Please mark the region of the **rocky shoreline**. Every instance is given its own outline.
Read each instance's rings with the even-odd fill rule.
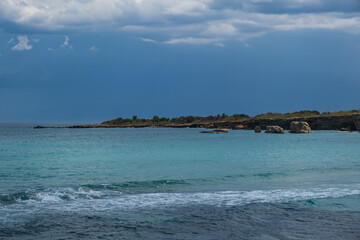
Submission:
[[[258,126],[263,130],[265,130],[267,126],[279,126],[286,130],[290,130],[290,126],[291,122],[296,121],[307,122],[312,130],[328,130],[351,131],[360,131],[360,114],[350,114],[352,115],[336,116],[323,116],[281,119],[259,119],[254,117],[235,121],[222,121],[211,123],[198,123],[176,124],[173,123],[169,124],[163,124],[159,125],[155,124],[140,124],[118,125],[97,124],[77,125],[62,127],[55,127],[37,126],[33,129],[52,128],[203,128],[214,129],[251,130]]]

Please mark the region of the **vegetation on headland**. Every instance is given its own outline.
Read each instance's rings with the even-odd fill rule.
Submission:
[[[213,116],[211,115],[206,117],[192,116],[183,116],[175,118],[170,118],[155,116],[150,119],[142,119],[135,116],[131,118],[119,118],[107,121],[101,123],[101,125],[115,125],[119,126],[126,125],[132,126],[143,125],[154,125],[159,126],[168,125],[191,124],[202,124],[206,123],[227,122],[237,121],[251,118],[249,115],[243,114],[235,114],[230,116],[224,113],[221,116],[220,114]],[[288,119],[297,118],[320,117],[343,116],[355,114],[360,114],[360,110],[341,111],[335,112],[321,112],[314,110],[304,110],[291,113],[271,113],[261,114],[251,117],[254,119]]]
[[[162,125],[181,124],[208,123],[212,123],[224,121],[235,121],[243,119],[250,118],[247,114],[236,114],[229,116],[224,113],[221,116],[220,114],[213,116],[211,115],[206,117],[192,116],[183,116],[175,118],[170,118],[155,116],[150,119],[141,119],[134,115],[131,119],[127,118],[119,118],[108,121],[100,123],[103,125],[135,125],[133,126],[140,125],[157,125],[161,126]]]
[[[282,119],[301,118],[313,117],[332,116],[344,116],[349,115],[356,114],[360,113],[360,110],[341,111],[335,112],[324,112],[320,113],[319,111],[313,110],[301,110],[303,111],[298,111],[291,113],[283,113],[285,114],[279,113],[274,113],[268,112],[270,113],[256,115],[254,118],[257,119]]]

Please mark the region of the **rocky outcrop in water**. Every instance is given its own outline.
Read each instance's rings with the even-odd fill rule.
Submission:
[[[311,133],[311,129],[308,123],[303,121],[292,121],[290,124],[290,128],[289,133]]]
[[[265,133],[271,133],[280,134],[284,134],[284,129],[279,126],[267,126],[266,129]]]
[[[255,133],[261,133],[261,127],[260,126],[256,126],[254,130]]]
[[[227,129],[214,129],[216,130],[204,131],[199,132],[201,133],[227,133],[230,131]]]

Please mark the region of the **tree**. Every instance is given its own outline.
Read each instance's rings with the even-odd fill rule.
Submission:
[[[155,123],[159,122],[159,117],[155,115],[154,117],[153,115],[152,122],[157,122]]]
[[[132,119],[135,120],[137,120],[139,118],[135,115],[133,115]]]

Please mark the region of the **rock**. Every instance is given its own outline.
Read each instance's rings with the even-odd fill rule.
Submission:
[[[351,131],[351,127],[346,127],[348,128],[341,128],[340,131]]]
[[[227,129],[216,129],[215,128],[214,133],[227,133],[230,131]]]
[[[235,125],[235,129],[244,129],[244,125],[241,124],[236,126]]]
[[[279,126],[267,126],[266,129],[265,133],[273,133],[280,134],[284,134],[284,129]]]
[[[227,133],[230,131],[227,129],[214,129],[216,130],[206,131],[202,131],[199,133]]]
[[[261,133],[261,127],[260,126],[256,126],[254,130],[256,134],[257,133]]]
[[[210,128],[214,128],[214,124],[212,123],[207,123],[207,125],[206,123],[204,127],[209,129]]]
[[[303,121],[292,121],[290,124],[290,128],[289,133],[311,133],[311,129],[308,123]]]
[[[353,120],[356,130],[360,131],[360,116],[357,116],[353,118]]]

